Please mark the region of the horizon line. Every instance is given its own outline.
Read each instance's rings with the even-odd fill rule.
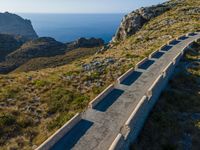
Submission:
[[[17,12],[3,11],[5,12],[0,11],[0,13],[4,13],[9,12],[7,13],[22,14],[126,14],[131,12]]]

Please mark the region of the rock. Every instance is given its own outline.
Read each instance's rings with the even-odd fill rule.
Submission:
[[[77,40],[72,42],[68,43],[67,44],[68,49],[83,48],[89,48],[93,47],[102,46],[104,45],[104,41],[101,39],[92,38],[88,39],[85,38],[81,38]]]
[[[30,20],[24,19],[21,17],[15,14],[11,14],[11,13],[6,12],[4,13],[0,13],[0,33],[7,34],[18,35],[22,36],[28,40],[30,40],[38,38],[38,37],[35,31],[34,30]]]
[[[112,40],[111,43],[115,43],[115,42],[123,40],[130,36],[134,34],[142,28],[145,23],[146,23],[152,19],[156,17],[169,10],[176,5],[176,1],[174,2],[168,2],[154,6],[148,7],[143,7],[134,11],[127,15],[123,18],[120,26],[118,30]]]

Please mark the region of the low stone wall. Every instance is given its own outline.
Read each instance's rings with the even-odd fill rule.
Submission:
[[[174,65],[178,64],[176,63],[179,62],[184,53],[180,52],[182,53],[177,54],[173,59],[173,65]],[[184,51],[183,50],[183,52],[184,52]]]
[[[178,40],[174,39],[169,41],[168,40],[168,45],[174,44],[172,43]]]
[[[157,50],[153,52],[149,55],[149,59],[150,59],[158,52],[160,51],[158,50]]]
[[[81,120],[81,116],[80,114],[76,114],[75,116],[64,125],[58,130],[50,137],[42,144],[35,150],[47,150],[51,149],[53,145],[54,145],[67,133]]]
[[[168,82],[168,81],[173,73],[175,66],[177,65],[185,51],[190,47],[193,42],[191,42],[178,54],[174,57],[173,61],[168,64],[161,72],[161,73],[156,79],[146,93],[141,99],[122,128],[121,132],[119,133],[113,142],[109,149],[109,150],[128,149],[131,142],[135,140],[143,126],[145,121],[149,114],[151,110],[154,106],[158,99],[162,91],[166,86]],[[67,133],[82,119],[81,114],[77,114],[69,121],[55,133],[42,144],[35,150],[48,150],[57,142]],[[88,107],[93,108],[110,92],[114,89],[115,86],[116,85],[112,84],[109,86],[93,100],[90,102]],[[124,74],[119,78],[118,77],[118,82],[120,83],[128,76],[134,71],[134,68],[131,68]],[[144,63],[148,60],[148,58],[144,58],[143,60],[136,64],[136,69],[138,68]],[[157,52],[163,49],[163,48],[167,46],[168,45],[164,45],[158,50],[152,53],[150,56],[151,57]],[[186,35],[189,36],[194,34],[190,33]],[[169,42],[174,42],[174,40],[172,40],[168,42],[171,43]],[[184,36],[179,37],[180,38]]]
[[[111,145],[108,150],[120,150],[123,144],[124,144],[124,140],[123,135],[119,133]]]
[[[155,87],[156,87],[160,80],[162,80],[163,74],[160,74],[156,79],[148,90],[146,94],[148,99],[149,100],[150,100],[153,94],[153,91]]]
[[[182,51],[176,55],[172,61],[163,69],[161,73],[156,79],[146,93],[139,102],[122,128],[120,135],[120,140],[115,140],[115,144],[115,145],[120,144],[121,144],[120,150],[127,150],[129,149],[129,145],[136,139],[140,132],[150,112],[154,106],[158,99],[162,91],[163,91],[172,75],[176,66],[179,62],[185,51],[190,47],[193,42],[190,42]],[[146,58],[140,62],[139,65],[146,61]],[[184,35],[176,39],[179,39],[183,37],[187,37]],[[150,59],[153,54],[157,52],[158,51],[156,51],[151,54]],[[190,33],[186,35],[189,36],[194,34]],[[170,42],[174,42],[174,40],[172,40],[168,42],[170,45]],[[163,48],[168,45],[165,45],[160,48],[161,49]],[[118,139],[119,137],[115,138]]]
[[[109,86],[102,92],[93,100],[89,103],[89,108],[94,108],[106,95],[114,89],[114,84],[112,84]]]
[[[186,36],[191,36],[195,34],[195,32],[190,32],[192,33],[187,33]]]
[[[161,52],[166,46],[169,46],[166,44],[160,47]]]
[[[137,69],[149,59],[147,57],[145,58],[135,65],[135,69]]]
[[[120,77],[117,79],[117,80],[119,84],[126,78],[131,74],[133,73],[135,69],[133,68],[130,69]]]

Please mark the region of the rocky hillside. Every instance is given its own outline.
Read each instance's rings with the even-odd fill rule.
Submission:
[[[24,19],[21,17],[17,15],[6,12],[4,13],[0,13],[0,33],[5,34],[19,35],[22,36],[28,40],[32,39],[36,39],[38,37],[36,33],[33,28],[30,20]]]
[[[23,45],[23,41],[19,38],[18,40],[16,37],[9,35],[2,35],[1,37],[0,35],[0,40],[3,43],[0,48],[0,53],[2,53],[2,62],[0,62],[0,73],[4,74],[14,70],[17,68],[22,71],[28,71],[37,70],[50,67],[54,67],[66,64],[72,61],[77,58],[77,59],[84,56],[89,55],[95,54],[98,48],[104,45],[104,41],[101,39],[97,39],[93,38],[89,39],[81,38],[73,42],[65,44],[57,41],[52,38],[44,37],[33,40],[26,42],[25,41]],[[24,66],[20,68],[21,64],[22,65]]]
[[[156,17],[168,11],[174,7],[178,4],[178,1],[171,1],[161,4],[149,7],[143,7],[134,11],[130,13],[125,16],[124,17],[118,30],[113,38],[112,42],[116,42],[119,41],[124,40],[128,37],[134,34],[141,29],[144,25],[145,24]]]
[[[38,39],[27,42],[24,44],[18,49],[7,55],[4,62],[0,63],[0,73],[7,73],[15,69],[29,60],[33,58],[42,57],[48,57],[58,55],[63,55],[65,52],[65,45],[59,42],[58,42],[51,38],[38,38]]]
[[[87,107],[89,102],[110,84],[131,67],[134,67],[136,63],[172,39],[186,33],[195,31],[200,29],[200,13],[199,11],[200,1],[194,0],[172,0],[171,2],[163,4],[165,5],[169,4],[170,9],[145,23],[138,31],[122,41],[115,42],[112,47],[95,55],[88,55],[73,61],[68,64],[54,68],[48,68],[41,70],[28,72],[12,73],[5,75],[0,75],[0,102],[0,145],[2,149],[18,149],[25,150],[34,149],[52,134],[75,114],[82,111]]]
[[[11,35],[4,34],[0,34],[0,62],[5,60],[5,57],[10,53],[14,51],[20,47],[25,41],[20,37],[15,36]]]

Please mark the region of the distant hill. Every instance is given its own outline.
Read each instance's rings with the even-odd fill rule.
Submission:
[[[44,68],[60,66],[68,63],[78,58],[94,54],[95,53],[101,48],[98,48],[104,45],[104,41],[101,39],[97,39],[93,38],[89,39],[81,38],[73,42],[67,43],[66,44],[59,42],[52,38],[48,37],[43,37],[23,43],[25,42],[21,39],[10,35],[0,35],[0,43],[2,43],[1,47],[0,48],[0,54],[2,54],[2,62],[0,62],[0,73],[8,73],[16,69],[17,68],[19,68],[18,71],[29,71],[42,69]],[[23,66],[24,67],[20,68],[19,67],[23,65]]]
[[[11,14],[11,13],[6,12],[4,13],[0,13],[0,33],[7,34],[18,35],[22,36],[28,40],[33,39],[39,38],[34,30],[30,20],[24,19],[21,17],[15,14]]]
[[[4,34],[0,34],[0,62],[6,59],[4,58],[10,53],[16,50],[17,49],[24,43],[24,39],[18,36],[8,35]]]

